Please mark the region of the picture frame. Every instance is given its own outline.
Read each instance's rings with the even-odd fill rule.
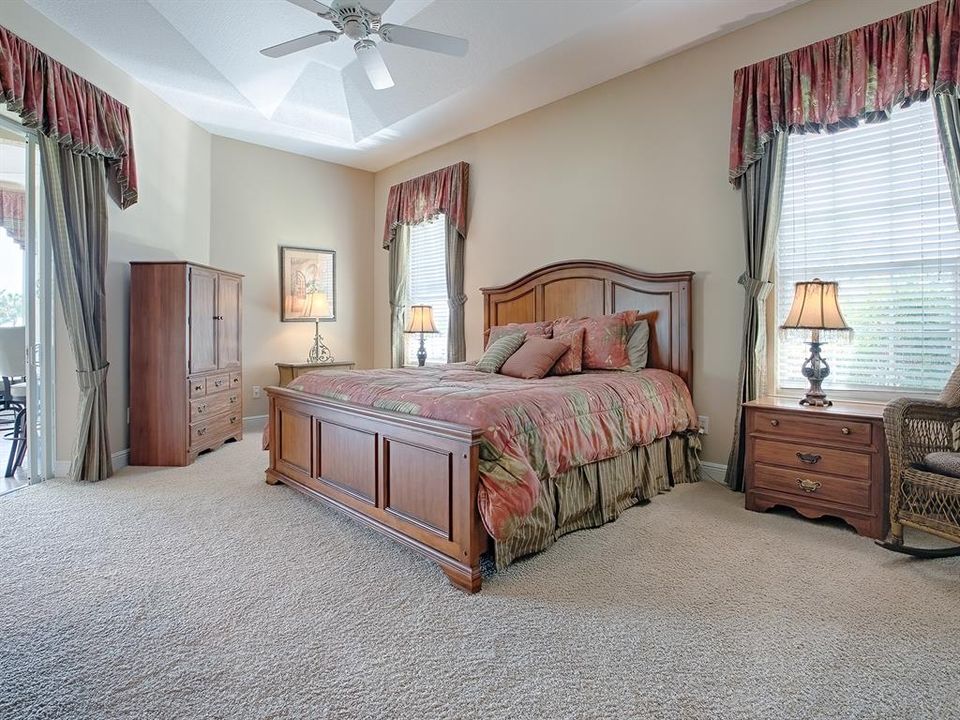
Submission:
[[[282,322],[336,321],[336,251],[330,250],[290,246],[279,246],[280,276],[280,310]]]

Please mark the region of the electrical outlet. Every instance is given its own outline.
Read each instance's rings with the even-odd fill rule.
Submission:
[[[261,386],[257,385],[253,385],[252,390],[253,398],[257,399],[261,397]]]
[[[709,434],[709,424],[710,420],[708,416],[701,415],[697,417],[700,430],[700,434],[706,435]]]

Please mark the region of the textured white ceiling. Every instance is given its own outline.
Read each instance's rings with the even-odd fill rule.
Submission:
[[[30,5],[146,85],[170,104],[213,133],[375,171],[414,154],[560,98],[806,0],[393,0],[370,0],[387,7],[383,20],[468,38],[471,48],[464,59],[393,45],[379,46],[397,86],[386,90],[373,90],[355,59],[351,42],[345,39],[278,59],[265,58],[258,50],[332,25],[284,0],[26,0]]]

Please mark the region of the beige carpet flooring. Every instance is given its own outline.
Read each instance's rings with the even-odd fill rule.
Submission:
[[[958,718],[960,710],[960,560],[918,562],[886,552],[838,525],[811,523],[786,513],[752,514],[741,509],[742,497],[710,482],[680,487],[603,528],[567,536],[547,552],[486,577],[482,594],[463,596],[429,563],[286,487],[264,485],[257,436],[244,441],[203,457],[191,469],[125,469],[111,480],[92,486],[53,481],[0,497],[0,717],[5,719],[224,718]]]

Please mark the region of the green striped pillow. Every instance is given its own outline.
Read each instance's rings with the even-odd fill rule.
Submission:
[[[526,338],[526,333],[521,331],[503,336],[490,343],[483,355],[477,363],[475,369],[482,372],[491,373],[497,373],[510,356],[514,354],[523,344]]]

